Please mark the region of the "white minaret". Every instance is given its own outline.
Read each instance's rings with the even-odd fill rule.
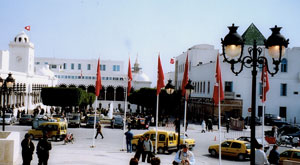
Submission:
[[[9,70],[14,71],[28,73],[26,74],[33,75],[34,73],[34,44],[30,42],[29,37],[24,33],[26,32],[21,32],[21,33],[17,35],[14,39],[14,41],[11,41],[9,45]]]

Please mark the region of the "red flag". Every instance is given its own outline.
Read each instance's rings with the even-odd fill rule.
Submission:
[[[128,89],[127,93],[128,91],[127,95],[129,96],[131,89],[132,74],[131,69],[131,65],[130,60],[129,58],[128,69]]]
[[[171,58],[170,60],[170,64],[174,64],[175,60],[174,62],[174,58]]]
[[[185,87],[188,83],[188,71],[189,67],[188,64],[189,66],[188,61],[188,53],[187,53],[185,65],[185,67],[182,83],[182,88],[181,86],[182,90],[182,96],[186,96],[185,95],[186,92]]]
[[[28,31],[30,31],[30,26],[25,26],[25,29]]]
[[[101,80],[100,65],[100,59],[98,59],[97,72],[96,86],[95,91],[95,95],[98,96],[99,96],[100,92],[100,91],[102,88]]]
[[[265,102],[266,100],[266,94],[269,90],[270,87],[269,86],[268,72],[267,71],[266,65],[264,65],[263,68],[261,77],[263,92],[262,98],[262,102]]]
[[[163,88],[165,86],[164,81],[164,75],[160,59],[160,54],[158,57],[158,72],[157,87],[157,94],[158,96],[160,92],[162,87]]]
[[[214,102],[216,105],[219,104],[219,99],[220,101],[224,100],[224,93],[222,83],[221,70],[219,62],[219,53],[217,56],[216,71],[216,76],[215,74],[216,79],[216,82],[214,86],[213,98]],[[220,97],[219,95],[220,92]]]

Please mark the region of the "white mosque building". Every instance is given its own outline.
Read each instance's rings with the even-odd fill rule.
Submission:
[[[6,99],[5,106],[13,110],[16,116],[17,110],[24,110],[30,113],[34,109],[39,106],[49,111],[50,107],[43,105],[40,95],[41,88],[46,87],[77,87],[91,92],[95,92],[95,86],[97,67],[97,59],[65,59],[41,57],[34,56],[34,45],[29,38],[24,32],[20,32],[9,44],[9,50],[4,50],[0,51],[0,77],[5,80],[10,72],[15,80],[15,86],[9,94],[9,99]],[[100,64],[102,83],[102,89],[98,98],[98,103],[97,107],[108,108],[109,104],[113,103],[113,108],[120,108],[124,109],[125,90],[127,87],[127,69],[124,70],[124,61],[101,60]],[[137,90],[143,87],[151,87],[151,81],[147,75],[143,73],[136,59],[132,72],[133,77],[132,86],[132,91]],[[3,100],[4,94],[2,91],[0,99],[0,106],[3,107]],[[135,110],[136,106],[132,105],[130,109]]]
[[[267,100],[265,103],[265,114],[276,114],[288,122],[295,123],[300,123],[300,93],[300,69],[299,65],[300,61],[300,47],[287,48],[285,55],[279,67],[279,72],[273,77],[269,76],[270,91],[267,94]],[[189,79],[191,79],[195,89],[191,96],[190,109],[187,117],[191,119],[194,117],[200,119],[210,116],[218,117],[217,107],[214,106],[212,101],[213,91],[213,87],[215,83],[215,75],[217,55],[222,53],[217,49],[215,49],[213,45],[202,44],[200,45],[196,45],[188,49],[189,61]],[[222,103],[222,117],[245,117],[251,114],[247,111],[251,106],[251,75],[251,69],[245,68],[237,77],[233,74],[230,68],[230,63],[222,62],[224,57],[220,56],[220,63],[222,75],[223,87],[225,94],[225,99]],[[259,46],[263,49],[263,53],[269,60],[269,66],[272,70],[272,61],[268,55],[268,52],[263,45],[263,41],[264,37],[252,23],[242,36],[246,41],[244,50],[248,49],[251,37],[256,36]],[[177,89],[180,89],[182,81],[187,52],[185,52],[176,57],[174,77],[172,79]],[[260,79],[261,75],[261,69],[258,69],[257,82],[256,110],[257,116],[261,116],[262,108],[261,98],[262,92],[262,87]],[[243,52],[249,54],[246,50]],[[240,65],[235,68],[239,69]]]
[[[32,110],[38,106],[49,110],[49,107],[44,106],[41,102],[40,92],[42,87],[47,87],[56,86],[57,80],[54,75],[49,69],[46,65],[39,67],[34,67],[34,44],[30,42],[29,38],[24,32],[20,32],[9,44],[9,50],[0,50],[0,76],[4,81],[10,72],[15,80],[14,86],[10,92],[5,94],[1,87],[0,106],[8,109],[12,109],[14,114],[16,115],[18,110],[24,110],[28,112],[28,110]],[[3,102],[5,96],[5,104]]]

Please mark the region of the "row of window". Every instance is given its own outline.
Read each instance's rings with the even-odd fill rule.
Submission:
[[[205,94],[206,90],[206,83],[205,81],[201,81],[199,82],[193,82],[194,90],[195,93],[201,93]],[[208,81],[207,84],[207,94],[211,93],[210,92],[210,81]]]
[[[178,73],[183,73],[185,69],[185,63],[184,63],[180,65],[178,65]],[[188,69],[190,72],[191,68],[191,62],[189,62],[189,69]]]
[[[64,63],[61,67],[61,65],[52,64],[48,65],[50,66],[50,69],[56,69],[58,67],[61,69],[66,69],[64,70],[68,69],[67,64],[68,63]],[[120,65],[113,65],[113,66],[112,70],[115,71],[120,71]],[[100,70],[102,71],[106,71],[106,65],[103,64],[102,66],[100,63]],[[77,70],[82,70],[82,64],[78,63],[77,66]],[[76,64],[72,63],[70,65],[71,70],[75,70],[75,65]],[[86,67],[87,70],[91,70],[91,64],[87,64]],[[36,65],[39,65],[40,63],[41,62],[36,62]],[[47,65],[48,63],[49,62],[45,62],[43,63]]]
[[[84,79],[95,80],[96,78],[96,76],[81,76],[65,75],[55,75],[56,78],[61,79]],[[122,77],[101,77],[102,80],[118,80],[122,81],[125,79]]]

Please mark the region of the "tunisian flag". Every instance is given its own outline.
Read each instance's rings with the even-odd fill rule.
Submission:
[[[28,31],[30,31],[30,26],[25,26],[25,29]]]
[[[95,91],[95,95],[98,96],[99,96],[100,92],[100,91],[102,88],[101,80],[100,65],[100,59],[98,59],[97,72],[96,86]]]
[[[270,87],[269,84],[268,74],[267,69],[265,64],[263,67],[261,78],[263,91],[262,98],[262,102],[265,102],[266,100],[266,94],[269,90]]]
[[[128,69],[128,87],[127,96],[129,96],[131,89],[132,74],[131,69],[131,65],[130,60],[129,58]]]
[[[224,93],[222,84],[221,71],[220,65],[219,62],[219,55],[218,53],[217,57],[216,72],[215,78],[216,76],[216,82],[214,86],[213,98],[214,102],[216,105],[219,104],[219,99],[220,101],[224,100]],[[220,92],[220,97],[219,95]]]
[[[165,86],[164,81],[164,75],[160,59],[160,54],[158,57],[158,72],[157,87],[157,94],[158,96],[160,92],[162,87],[163,88]]]
[[[189,67],[188,60],[188,53],[187,53],[185,65],[185,67],[182,83],[182,88],[181,86],[182,90],[182,96],[185,96],[186,91],[185,87],[188,83],[188,71]]]

